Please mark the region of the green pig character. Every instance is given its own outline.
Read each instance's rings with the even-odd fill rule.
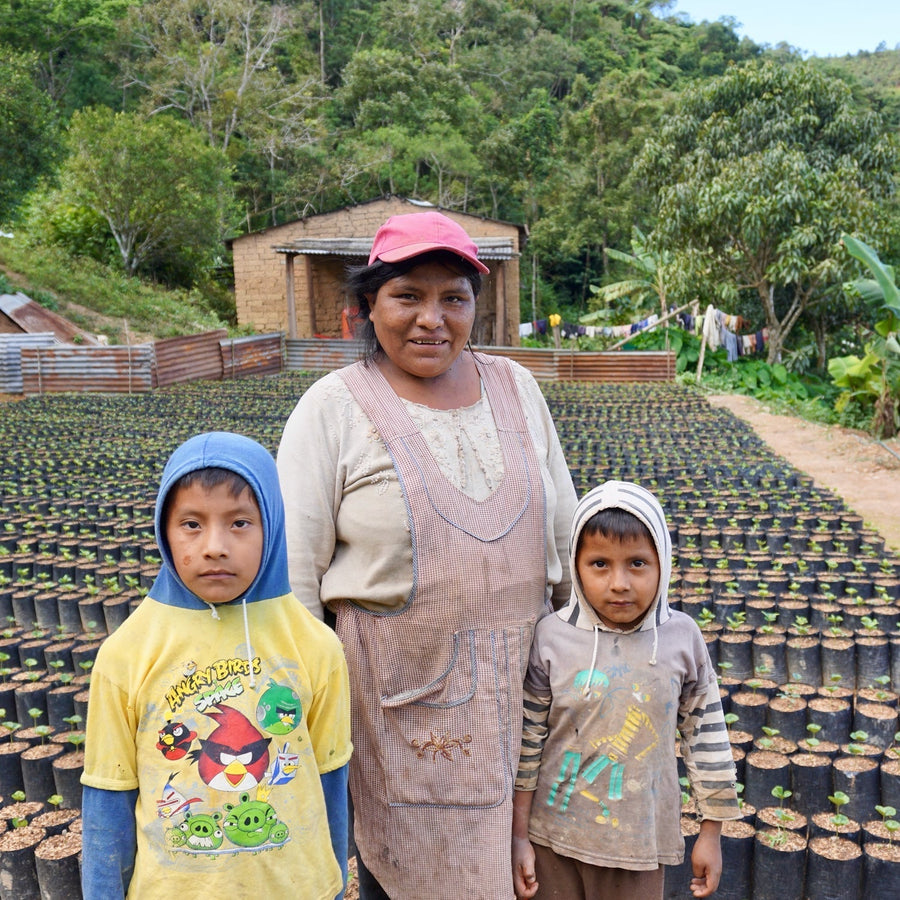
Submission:
[[[222,826],[225,834],[230,841],[239,847],[259,847],[267,842],[284,843],[288,836],[288,827],[283,823],[279,822],[274,808],[267,802],[249,799],[249,794],[241,793],[239,804],[225,804],[224,808],[226,813]]]
[[[187,812],[181,824],[167,833],[173,846],[183,846],[190,850],[197,852],[209,852],[219,849],[224,841],[224,836],[219,823],[222,817],[220,812],[209,814],[194,814]]]
[[[256,715],[259,725],[267,732],[280,735],[287,734],[299,726],[302,715],[302,708],[300,699],[296,692],[289,686],[279,684],[270,678],[268,683],[268,687],[261,697],[256,710]]]

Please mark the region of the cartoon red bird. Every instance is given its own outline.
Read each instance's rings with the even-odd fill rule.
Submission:
[[[158,732],[159,739],[156,746],[167,760],[177,760],[183,758],[187,753],[192,742],[197,736],[196,732],[191,730],[181,722],[170,722]]]
[[[261,782],[269,765],[269,753],[268,748],[271,738],[264,737],[241,712],[220,703],[215,711],[208,711],[204,714],[213,719],[218,725],[205,740],[200,738],[201,749],[191,751],[191,761],[198,763],[198,772],[203,782],[215,789],[225,791],[247,791]]]

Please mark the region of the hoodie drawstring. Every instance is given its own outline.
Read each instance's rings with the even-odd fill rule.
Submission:
[[[242,611],[246,645],[247,645],[247,657],[249,676],[249,684],[251,688],[256,688],[255,674],[253,668],[253,653],[250,638],[247,610],[246,597],[242,597]],[[220,620],[220,616],[215,605],[211,603],[207,603],[211,611],[212,618],[216,620]]]
[[[594,636],[593,647],[593,651],[590,666],[588,670],[587,677],[583,690],[583,696],[588,698],[592,689],[592,680],[594,668],[598,654],[600,626],[596,624],[593,627]],[[654,656],[655,658],[655,649]]]
[[[247,647],[247,658],[249,674],[249,685],[251,689],[255,689],[256,685],[255,676],[253,668],[253,653],[250,638],[247,611],[246,597],[242,597],[242,607],[245,636]]]

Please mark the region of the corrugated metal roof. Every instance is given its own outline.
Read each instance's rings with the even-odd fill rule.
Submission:
[[[280,245],[274,245],[273,249],[279,253],[303,255],[331,255],[368,258],[374,238],[304,238]],[[509,260],[518,256],[514,249],[514,242],[510,237],[475,237],[474,241],[478,249],[479,259]]]
[[[77,335],[79,343],[94,345],[100,344],[96,336],[79,328],[67,319],[33,301],[20,291],[15,294],[0,294],[0,311],[24,332],[30,334],[52,332],[61,343],[74,343]]]

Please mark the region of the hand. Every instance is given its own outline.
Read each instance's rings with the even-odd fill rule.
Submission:
[[[722,862],[720,842],[721,823],[706,820],[701,823],[701,829],[695,842],[691,857],[693,874],[690,885],[690,889],[694,897],[701,898],[711,896],[718,887],[722,871]]]
[[[535,854],[529,839],[513,837],[512,842],[512,860],[514,889],[517,900],[527,900],[535,895],[539,887],[535,872]]]

